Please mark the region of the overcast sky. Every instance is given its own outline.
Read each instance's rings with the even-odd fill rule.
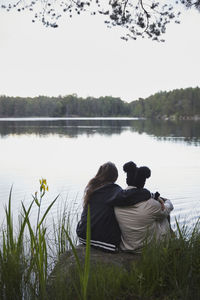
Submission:
[[[119,97],[126,101],[132,101],[140,97],[144,98],[159,91],[170,90],[181,88],[200,86],[200,36],[199,32],[200,24],[200,14],[194,11],[187,12],[182,21],[181,25],[171,25],[168,30],[165,43],[159,43],[148,40],[139,40],[126,42],[120,39],[121,34],[118,30],[107,29],[101,18],[84,16],[70,19],[66,17],[61,18],[58,29],[46,28],[40,23],[32,23],[32,18],[28,13],[6,12],[0,10],[0,94],[12,96],[29,96],[46,95],[51,96],[66,95],[74,93],[81,97],[93,96],[97,97],[106,95]]]

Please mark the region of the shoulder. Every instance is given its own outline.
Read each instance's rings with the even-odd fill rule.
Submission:
[[[110,183],[103,186],[106,190],[107,189],[122,190],[122,189],[118,184],[114,183]]]
[[[152,198],[151,198],[145,202],[146,206],[147,206],[152,209],[157,209],[155,210],[160,209],[161,209],[161,204],[159,203],[160,202]]]
[[[111,191],[119,191],[123,189],[118,185],[114,183],[109,183],[107,184],[106,184],[98,188],[94,191],[94,193],[98,192]]]

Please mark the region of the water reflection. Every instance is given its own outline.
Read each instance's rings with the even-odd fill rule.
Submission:
[[[137,132],[140,134],[145,133],[159,139],[171,141],[181,141],[195,145],[200,145],[200,121],[180,121],[146,120],[142,119],[138,120],[122,119],[123,120],[115,119],[73,119],[51,120],[40,119],[42,120],[25,120],[20,122],[15,120],[11,121],[0,121],[0,136],[5,137],[8,135],[19,135],[24,134],[28,135],[33,134],[41,136],[45,136],[51,134],[56,134],[62,136],[66,136],[71,138],[75,138],[82,134],[93,135],[97,133],[101,135],[107,135],[120,134],[125,131],[129,130],[133,132]]]
[[[66,198],[68,202],[75,200],[82,207],[81,199],[86,184],[95,173],[100,164],[109,160],[115,162],[119,170],[118,184],[125,187],[125,179],[122,167],[124,162],[132,159],[140,165],[144,164],[152,168],[152,175],[147,184],[147,188],[153,192],[158,190],[163,195],[171,199],[175,208],[171,218],[180,217],[182,221],[187,215],[187,221],[190,223],[200,215],[199,208],[199,198],[200,154],[198,146],[200,145],[200,122],[194,121],[181,121],[177,122],[156,120],[110,119],[87,119],[77,120],[73,119],[51,120],[11,120],[0,120],[0,147],[1,151],[0,160],[0,206],[7,201],[11,185],[14,184],[13,193],[13,211],[17,211],[23,199],[28,202],[32,200],[32,195],[37,189],[38,179],[42,177],[47,178],[50,188],[48,197],[49,201],[59,194],[61,195],[61,204]],[[165,140],[169,142],[159,142]],[[189,148],[188,144],[193,144]],[[55,206],[55,216],[57,209]],[[0,219],[2,212],[0,210]]]

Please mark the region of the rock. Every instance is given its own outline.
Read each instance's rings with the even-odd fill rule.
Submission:
[[[119,252],[115,253],[105,252],[95,248],[91,247],[90,256],[90,261],[92,265],[95,264],[101,264],[112,265],[124,268],[128,270],[130,266],[131,263],[137,261],[140,257],[140,255],[126,252]],[[52,273],[56,272],[58,270],[65,272],[74,265],[76,265],[76,260],[72,250],[70,250],[60,256],[59,260],[54,269]],[[79,258],[81,263],[84,264],[85,258],[85,246],[81,245],[80,245],[76,247],[76,252]]]
[[[131,253],[124,252],[112,253],[102,251],[91,247],[90,256],[90,267],[95,269],[95,266],[109,266],[118,268],[122,268],[124,270],[129,270],[130,266],[134,263],[140,259],[140,255]],[[57,282],[61,280],[66,284],[70,284],[70,280],[73,278],[73,274],[77,273],[77,265],[76,260],[74,254],[72,250],[70,250],[60,256],[59,261],[58,261],[48,279],[47,290],[49,294],[53,295],[55,286]],[[85,259],[85,246],[81,245],[76,247],[76,252],[81,264],[84,265]]]

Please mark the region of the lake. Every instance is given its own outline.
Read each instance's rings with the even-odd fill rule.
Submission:
[[[56,218],[65,201],[72,211],[80,213],[82,205],[82,197],[84,188],[91,177],[95,175],[99,166],[105,162],[110,161],[115,163],[119,171],[118,184],[126,188],[125,176],[122,167],[125,162],[132,160],[139,166],[147,166],[152,170],[152,175],[146,182],[146,188],[153,192],[159,191],[161,195],[172,200],[174,207],[172,215],[172,223],[174,224],[176,216],[181,223],[186,222],[192,225],[200,215],[200,121],[176,121],[147,120],[127,118],[39,118],[0,119],[0,219],[4,219],[4,207],[8,200],[10,189],[13,185],[12,198],[13,216],[17,216],[20,210],[22,200],[26,206],[31,202],[33,193],[39,190],[39,178],[46,178],[50,189],[43,202],[43,210],[59,194],[59,198],[56,205],[52,208],[51,215]],[[33,222],[35,217],[36,209],[32,214]]]

